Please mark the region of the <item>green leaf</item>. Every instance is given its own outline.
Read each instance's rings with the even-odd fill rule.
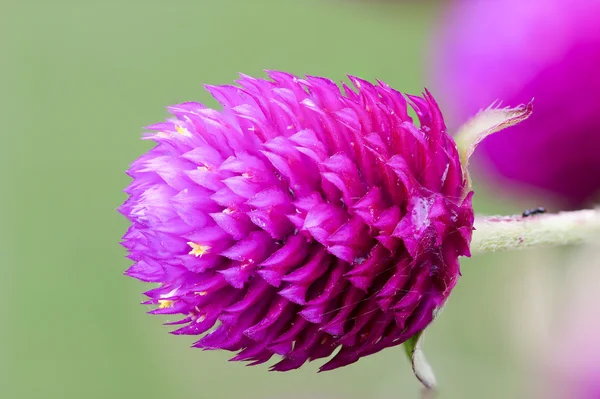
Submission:
[[[404,344],[405,351],[412,365],[413,371],[418,380],[424,385],[423,398],[432,398],[435,396],[437,384],[433,369],[427,361],[421,347],[423,332],[422,331],[409,338]]]

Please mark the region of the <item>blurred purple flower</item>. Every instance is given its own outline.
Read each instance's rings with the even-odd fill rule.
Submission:
[[[431,64],[442,104],[457,123],[462,123],[476,112],[498,100],[507,105],[526,103],[535,98],[535,112],[528,121],[491,138],[481,145],[478,157],[486,157],[488,162],[481,164],[493,177],[500,178],[518,188],[532,188],[552,194],[572,207],[580,207],[600,192],[600,158],[597,153],[600,143],[600,75],[600,1],[596,0],[493,0],[464,0],[456,2],[448,9],[441,29],[437,32],[434,59]]]
[[[263,364],[276,353],[284,358],[272,368],[281,371],[298,368],[308,360],[329,357],[338,346],[342,349],[320,370],[327,370],[347,365],[387,347],[398,345],[426,327],[449,295],[459,276],[458,256],[468,256],[473,220],[471,200],[455,144],[446,132],[441,113],[431,95],[405,97],[382,82],[377,85],[350,76],[356,92],[344,85],[344,95],[333,81],[318,77],[301,79],[283,72],[268,72],[273,81],[243,76],[237,86],[206,86],[225,109],[218,112],[193,101],[169,107],[173,119],[147,127],[157,133],[147,136],[159,144],[132,164],[128,173],[134,180],[126,190],[130,197],[119,210],[133,222],[122,242],[135,264],[125,274],[161,286],[146,292],[154,314],[182,314],[181,327],[174,334],[204,335],[194,344],[195,348],[240,351],[233,359]],[[415,126],[407,112],[407,101],[419,117],[420,127]]]

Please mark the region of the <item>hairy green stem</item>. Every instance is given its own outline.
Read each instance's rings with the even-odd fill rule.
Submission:
[[[523,249],[532,247],[555,246],[581,243],[600,234],[600,209],[594,210],[583,210],[553,214],[544,214],[527,217],[517,216],[481,216],[476,218],[471,247],[472,254]]]

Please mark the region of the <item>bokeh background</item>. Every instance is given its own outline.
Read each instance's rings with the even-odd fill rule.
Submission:
[[[165,118],[165,105],[193,100],[215,105],[203,89],[202,83],[220,84],[234,81],[238,72],[263,76],[263,69],[280,69],[295,73],[327,76],[338,81],[349,73],[371,80],[380,78],[401,91],[419,94],[424,86],[429,38],[441,9],[440,2],[372,2],[312,0],[227,0],[117,1],[61,0],[32,2],[15,0],[0,2],[0,110],[2,117],[0,156],[2,191],[0,198],[1,319],[0,338],[0,398],[198,398],[293,399],[417,398],[419,388],[401,347],[388,349],[341,370],[317,374],[317,364],[289,373],[268,373],[265,366],[251,368],[227,361],[229,354],[188,349],[193,338],[170,336],[160,317],[146,315],[141,292],[149,287],[121,275],[130,263],[118,243],[128,223],[115,209],[126,199],[121,191],[129,182],[124,170],[151,145],[139,140],[144,126]],[[527,377],[511,337],[511,305],[524,254],[479,257],[463,261],[463,276],[441,318],[427,332],[425,346],[429,360],[435,368],[443,398],[521,398]],[[524,205],[495,200],[478,191],[475,203],[477,212],[520,212]]]

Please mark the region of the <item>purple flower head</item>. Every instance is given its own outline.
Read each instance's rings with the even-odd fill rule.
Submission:
[[[600,64],[600,0],[493,0],[461,0],[450,7],[437,36],[434,73],[441,100],[457,123],[461,123],[478,111],[497,101],[511,105],[528,102],[534,97],[536,110],[528,121],[485,141],[479,148],[479,155],[485,157],[487,162],[481,164],[490,176],[519,189],[528,188],[552,194],[571,207],[580,207],[600,192],[600,157],[596,154],[600,143],[600,76],[597,69]]]
[[[135,263],[125,274],[160,286],[147,292],[148,303],[157,307],[149,313],[183,315],[174,333],[200,336],[194,347],[238,352],[234,359],[260,364],[277,354],[283,359],[271,368],[282,371],[298,368],[308,360],[329,357],[338,347],[342,348],[321,370],[327,370],[347,365],[387,347],[399,345],[429,324],[458,280],[460,255],[468,255],[473,223],[471,197],[453,140],[448,135],[438,106],[428,92],[422,97],[404,96],[380,81],[378,85],[350,76],[354,90],[345,85],[343,94],[334,82],[320,77],[299,78],[283,72],[268,72],[272,81],[242,75],[239,86],[206,86],[224,109],[218,112],[193,101],[169,107],[173,118],[147,128],[157,132],[146,137],[159,144],[132,164],[128,174],[134,179],[126,191],[130,197],[119,210],[132,221],[123,243]],[[407,112],[407,103],[416,111],[420,126],[415,125]]]

